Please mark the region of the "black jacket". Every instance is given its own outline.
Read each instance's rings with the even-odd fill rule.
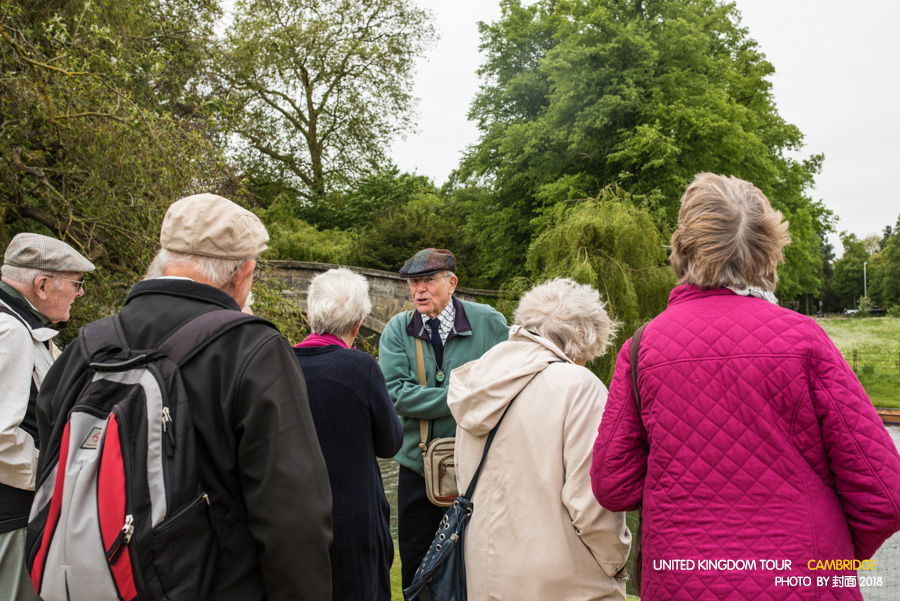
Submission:
[[[227,331],[186,363],[181,370],[199,443],[201,475],[215,514],[223,552],[209,601],[320,600],[331,598],[329,547],[332,537],[330,485],[309,408],[304,378],[288,342],[273,328],[263,323],[246,323]],[[222,308],[238,310],[235,300],[216,288],[186,280],[161,279],[142,282],[133,287],[120,314],[124,335],[133,349],[155,347],[161,339],[196,315]],[[38,427],[42,442],[48,439],[65,393],[87,372],[78,344],[72,343],[60,357],[45,378],[38,400]],[[40,458],[47,457],[43,443]]]
[[[366,353],[330,345],[293,349],[307,379],[310,396],[310,406],[319,440],[328,468],[333,500],[334,543],[331,549],[333,594],[332,601],[391,601],[390,573],[394,552],[390,529],[390,511],[376,457],[391,458],[399,451],[402,440],[402,428],[388,393],[385,381],[377,361]]]

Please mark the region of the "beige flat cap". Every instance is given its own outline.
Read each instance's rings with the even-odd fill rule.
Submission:
[[[213,194],[198,194],[178,200],[169,207],[161,227],[160,240],[162,248],[175,252],[233,260],[253,258],[266,249],[269,236],[263,224],[257,216],[229,200]]]
[[[14,237],[8,246],[4,256],[4,264],[22,268],[61,272],[75,272],[87,273],[95,271],[95,266],[87,259],[68,244],[55,238],[33,233],[20,233]]]

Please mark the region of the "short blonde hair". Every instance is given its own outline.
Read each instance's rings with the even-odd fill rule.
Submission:
[[[777,265],[783,261],[783,249],[790,241],[787,222],[783,220],[782,213],[773,209],[767,197],[754,185],[741,179],[708,173],[699,173],[688,187],[682,199],[677,228],[671,238],[672,251],[670,261],[680,284],[689,283],[703,289],[726,287],[744,289],[752,286],[773,292],[777,281]]]
[[[587,362],[604,354],[615,335],[618,324],[612,321],[605,309],[605,305],[596,289],[588,285],[579,284],[571,279],[557,278],[537,286],[523,295],[515,312],[514,322],[522,327],[552,341],[574,362]]]
[[[364,277],[345,268],[337,268],[329,270],[314,277],[310,283],[307,299],[307,309],[310,328],[314,334],[332,334],[339,337],[345,336],[351,332],[356,324],[367,316],[371,310],[371,303],[368,293],[368,282]]]

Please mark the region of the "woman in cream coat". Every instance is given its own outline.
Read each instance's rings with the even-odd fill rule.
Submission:
[[[543,599],[582,601],[625,598],[624,571],[631,538],[625,524],[625,514],[606,511],[593,498],[589,474],[592,446],[608,393],[603,383],[583,365],[604,352],[614,329],[596,289],[560,278],[536,287],[522,297],[508,341],[495,346],[482,357],[453,371],[447,401],[457,423],[456,456],[459,490],[465,490],[478,466],[486,438],[509,404],[515,399],[491,446],[473,495],[473,514],[465,538],[465,561],[469,601]]]

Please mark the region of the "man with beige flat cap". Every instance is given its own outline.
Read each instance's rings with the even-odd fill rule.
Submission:
[[[221,333],[180,365],[193,420],[201,479],[209,500],[222,552],[207,599],[217,601],[318,600],[331,598],[331,574],[329,548],[332,538],[330,484],[308,405],[305,381],[289,344],[271,324],[259,318],[240,322]],[[222,309],[242,310],[258,273],[255,257],[267,248],[268,235],[259,218],[227,199],[210,194],[200,194],[175,201],[166,214],[160,231],[160,249],[143,281],[133,287],[119,315],[125,340],[131,349],[154,349],[172,332],[199,315]],[[89,367],[73,343],[51,370],[38,400],[38,431],[50,431],[60,414],[65,393]]]
[[[46,374],[58,353],[51,340],[58,332],[48,326],[68,320],[70,307],[76,298],[83,295],[84,274],[95,270],[95,266],[68,244],[54,238],[32,233],[22,233],[15,236],[6,249],[0,281],[0,410],[0,599],[7,601],[38,600],[25,569],[24,555],[26,526],[33,498],[38,458],[38,438],[35,413],[37,396]]]

